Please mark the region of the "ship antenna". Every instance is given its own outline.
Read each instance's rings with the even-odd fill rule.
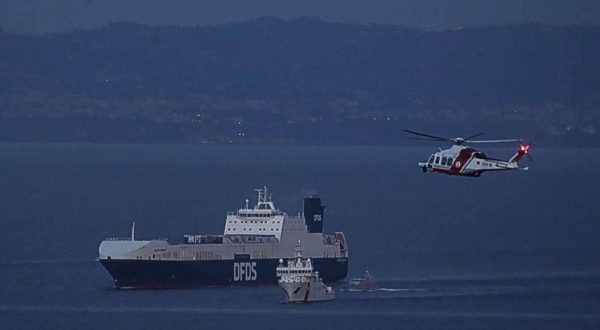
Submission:
[[[301,240],[298,240],[298,241],[295,247],[296,255],[297,258],[301,258],[302,256],[302,249]]]
[[[249,207],[249,201],[247,198],[245,201],[245,209],[248,209]]]
[[[134,241],[135,239],[135,221],[132,222],[131,233],[131,241]]]
[[[256,190],[258,194],[257,206],[261,201],[262,197],[262,189],[256,189]]]

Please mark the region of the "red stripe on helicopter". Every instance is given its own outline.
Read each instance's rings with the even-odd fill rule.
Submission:
[[[454,175],[460,175],[463,170],[472,157],[476,150],[469,147],[466,147],[460,151],[458,156],[455,160],[450,169],[450,173]]]

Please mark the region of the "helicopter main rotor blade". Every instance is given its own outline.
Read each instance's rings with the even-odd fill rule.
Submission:
[[[482,132],[475,134],[471,136],[464,138],[465,142],[466,141],[470,140],[474,138],[485,134],[485,132]]]
[[[426,137],[410,137],[411,140],[429,141],[438,142],[443,141],[441,142],[446,142],[446,140],[435,139]]]
[[[454,142],[456,142],[452,139],[431,135],[427,134],[403,129],[404,132],[419,136],[426,137],[434,141],[439,141]]]
[[[469,143],[500,143],[517,142],[521,142],[524,140],[522,139],[502,139],[500,140],[468,140],[464,142]]]

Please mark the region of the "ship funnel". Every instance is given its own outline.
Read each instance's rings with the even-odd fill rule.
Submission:
[[[323,230],[324,210],[325,206],[322,206],[320,197],[317,195],[311,195],[311,196],[304,198],[304,215],[305,221],[307,228],[310,233],[321,233]]]

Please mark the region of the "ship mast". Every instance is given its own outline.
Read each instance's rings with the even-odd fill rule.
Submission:
[[[295,246],[296,257],[299,259],[303,258],[302,257],[302,247],[301,240],[298,240],[298,241]]]

